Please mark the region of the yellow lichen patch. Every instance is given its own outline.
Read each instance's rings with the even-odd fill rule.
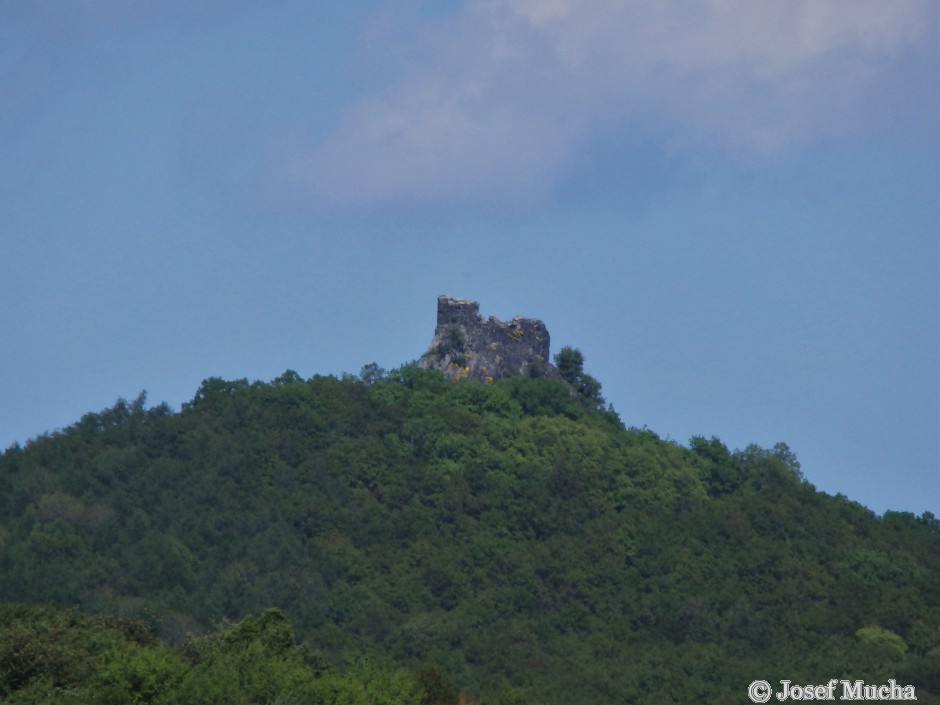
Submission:
[[[456,381],[460,381],[466,379],[468,375],[470,370],[470,366],[466,366],[456,370],[453,375],[453,379]]]

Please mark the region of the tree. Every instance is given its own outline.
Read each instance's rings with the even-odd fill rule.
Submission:
[[[580,350],[566,345],[554,357],[555,365],[563,379],[571,385],[582,399],[598,407],[603,406],[605,401],[601,393],[602,384],[595,378],[583,371],[584,357]]]
[[[729,450],[717,437],[713,436],[708,441],[702,436],[693,436],[689,443],[691,450],[705,461],[705,467],[702,473],[702,479],[709,494],[713,496],[717,496],[732,493],[739,488],[744,479],[743,469]]]
[[[583,373],[584,358],[582,353],[577,349],[570,346],[562,347],[560,352],[555,355],[554,360],[557,368],[563,379],[574,385]]]
[[[376,363],[372,362],[363,366],[360,371],[359,376],[360,380],[368,384],[372,384],[384,380],[388,373]]]

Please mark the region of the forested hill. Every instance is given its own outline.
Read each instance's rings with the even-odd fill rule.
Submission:
[[[802,477],[795,455],[784,445],[730,451],[717,439],[694,438],[686,447],[621,423],[616,414],[558,380],[518,378],[456,383],[410,364],[385,375],[371,365],[361,377],[302,379],[291,371],[270,383],[209,379],[179,413],[139,398],[84,417],[74,426],[8,449],[0,458],[0,602],[78,606],[84,614],[150,618],[166,643],[158,648],[183,660],[196,642],[186,634],[226,633],[223,625],[259,615],[275,624],[284,653],[293,653],[291,627],[309,663],[344,669],[366,657],[394,669],[440,673],[475,701],[551,704],[745,702],[747,685],[755,679],[816,684],[839,678],[916,685],[919,702],[937,702],[940,695],[940,527],[934,517],[889,512],[880,517],[844,497],[821,494]],[[0,611],[0,698],[52,674],[15,668],[17,648],[10,634],[64,635],[68,630],[24,626],[24,607]],[[318,702],[287,698],[301,680],[286,677],[278,688],[236,702]],[[136,702],[161,702],[155,691],[136,690]],[[280,609],[290,626],[282,629],[267,608]]]

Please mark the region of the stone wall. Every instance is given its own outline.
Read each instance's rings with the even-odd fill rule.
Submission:
[[[474,379],[489,381],[502,377],[522,375],[560,377],[550,361],[550,336],[542,320],[517,317],[507,323],[491,317],[485,321],[480,314],[478,302],[440,296],[437,305],[437,324],[434,336],[428,350],[419,360],[420,367],[438,369],[453,380]]]

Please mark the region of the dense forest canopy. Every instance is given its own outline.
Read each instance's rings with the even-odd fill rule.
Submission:
[[[12,603],[0,612],[0,698],[32,703],[71,692],[86,702],[166,702],[456,702],[458,690],[479,703],[741,702],[754,678],[818,684],[840,677],[915,684],[921,703],[940,697],[940,524],[931,514],[874,513],[845,498],[815,491],[786,444],[730,450],[717,438],[695,437],[685,447],[645,429],[626,428],[575,355],[566,354],[563,381],[518,377],[486,383],[447,381],[439,372],[406,365],[388,373],[371,364],[358,376],[302,378],[291,370],[269,383],[208,379],[178,413],[163,404],[148,408],[143,393],[0,455],[0,601]],[[269,664],[257,683],[229,679],[226,669],[251,673],[248,662]],[[29,668],[16,659],[23,642],[45,656]],[[368,688],[387,688],[387,700],[369,699]],[[177,700],[186,685],[200,697]],[[78,606],[80,612],[27,605]],[[338,688],[361,694],[336,700]]]

